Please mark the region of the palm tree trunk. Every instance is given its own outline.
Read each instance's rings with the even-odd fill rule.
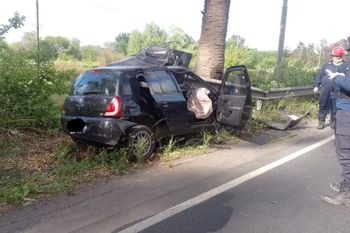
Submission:
[[[199,41],[199,45],[197,57],[196,68],[196,72],[200,75],[204,77],[216,79],[221,79],[223,74],[224,65],[224,61],[225,43],[227,31],[230,3],[230,0],[205,0],[202,23],[201,36]]]

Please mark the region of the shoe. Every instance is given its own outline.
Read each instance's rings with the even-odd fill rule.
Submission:
[[[324,123],[326,122],[322,121],[319,121],[317,128],[318,129],[323,129],[324,127]]]
[[[339,183],[332,183],[330,184],[330,188],[334,191],[339,193],[343,192],[350,191],[350,187],[343,182],[345,181],[343,181]]]
[[[334,113],[332,113],[331,116],[331,128],[334,129],[336,124],[336,117]]]
[[[319,112],[318,117],[318,124],[317,129],[323,129],[324,127],[325,122],[326,118],[326,115],[320,114]]]
[[[325,195],[321,197],[322,200],[330,204],[337,205],[341,205],[350,206],[350,191],[346,191],[348,192],[342,192],[338,194],[337,195],[332,197],[328,196]]]

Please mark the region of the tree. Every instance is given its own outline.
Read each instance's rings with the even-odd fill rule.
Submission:
[[[199,75],[209,78],[220,79],[222,78],[224,63],[225,41],[226,38],[228,21],[230,4],[230,0],[205,0],[204,7],[202,22],[201,34],[200,38],[197,59],[196,70]]]
[[[40,50],[41,56],[40,54],[41,59],[47,60],[51,59],[56,60],[60,53],[61,53],[65,52],[70,46],[70,42],[67,38],[60,36],[48,36],[41,41],[41,45]]]
[[[7,24],[1,24],[0,27],[0,40],[2,40],[4,39],[4,35],[8,33],[11,28],[17,29],[22,27],[26,18],[25,16],[21,15],[20,16],[18,12],[15,12],[13,17],[9,19],[8,20],[9,23]]]
[[[64,53],[69,56],[70,56],[78,60],[80,60],[82,59],[82,55],[80,49],[80,40],[76,38],[74,38],[70,40],[70,44],[68,48]]]
[[[132,31],[129,37],[128,45],[127,50],[127,54],[129,55],[133,55],[139,52],[144,48],[142,46],[143,42],[142,33],[136,30],[134,31]]]
[[[115,48],[116,52],[123,55],[127,55],[128,44],[130,35],[129,33],[120,33],[122,34],[118,34],[118,35],[115,39]]]
[[[49,36],[41,39],[40,48],[40,59],[44,61],[57,59],[61,54],[72,56],[78,59],[81,57],[80,52],[80,44],[79,40],[75,39],[70,40],[64,37],[60,36]],[[37,58],[37,44],[36,31],[30,32],[25,32],[20,42],[17,43],[17,51],[24,55],[26,58],[35,59]]]
[[[168,41],[171,45],[171,48],[192,53],[194,53],[196,49],[196,43],[194,39],[187,34],[180,28],[176,27],[172,27],[168,36]]]
[[[235,65],[239,65],[243,64],[247,66],[248,68],[253,67],[256,65],[257,61],[256,57],[254,55],[252,50],[248,48],[244,45],[245,41],[245,39],[239,36],[233,35],[230,39],[226,41],[225,50],[225,67],[227,67]]]
[[[133,55],[139,52],[143,49],[150,46],[155,45],[160,45],[165,43],[167,39],[167,35],[166,31],[162,29],[154,23],[149,23],[151,24],[147,24],[143,32],[142,33],[138,31],[133,31],[129,36],[129,38],[127,52],[128,55]]]
[[[37,43],[36,32],[34,31],[31,32],[25,32],[21,39],[22,40],[17,43],[17,51],[24,55],[27,58],[34,59],[34,61],[37,57]]]
[[[167,38],[167,34],[165,30],[162,29],[157,25],[153,23],[149,23],[151,24],[147,24],[142,34],[143,40],[143,48],[150,47],[148,46],[155,45],[160,45],[166,42]]]
[[[82,59],[88,61],[96,61],[99,55],[102,50],[103,49],[99,46],[89,45],[87,46],[85,46],[81,47],[81,51]]]
[[[316,67],[319,62],[322,58],[314,52],[319,50],[320,49],[316,48],[314,44],[310,44],[306,46],[303,42],[299,42],[296,49],[291,52],[289,56],[289,58],[294,60],[304,65],[304,66],[309,68]],[[319,52],[324,53],[325,48],[321,48]]]

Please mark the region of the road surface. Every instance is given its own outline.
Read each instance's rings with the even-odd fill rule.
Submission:
[[[282,233],[308,232],[333,233],[350,233],[350,207],[331,206],[320,199],[322,194],[332,194],[328,183],[339,180],[340,169],[335,158],[333,132],[329,127],[323,130],[316,130],[316,122],[311,122],[294,130],[284,131],[267,131],[233,145],[223,145],[207,154],[199,155],[165,164],[160,164],[138,171],[133,174],[98,182],[92,186],[79,189],[74,196],[61,195],[51,200],[44,200],[29,206],[8,213],[0,217],[0,232],[48,232],[52,233],[59,232],[158,232],[202,232],[269,233],[275,232]]]

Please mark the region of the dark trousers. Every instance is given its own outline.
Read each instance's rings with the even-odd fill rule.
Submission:
[[[334,100],[332,97],[332,93],[333,87],[330,85],[325,85],[320,88],[319,105],[319,114],[325,116],[329,113],[331,113],[333,116],[335,113]]]
[[[342,169],[342,176],[344,180],[347,184],[350,184],[350,112],[345,111],[341,110],[338,109],[338,110],[336,114],[336,121],[335,140],[336,152],[339,163],[341,165]]]

